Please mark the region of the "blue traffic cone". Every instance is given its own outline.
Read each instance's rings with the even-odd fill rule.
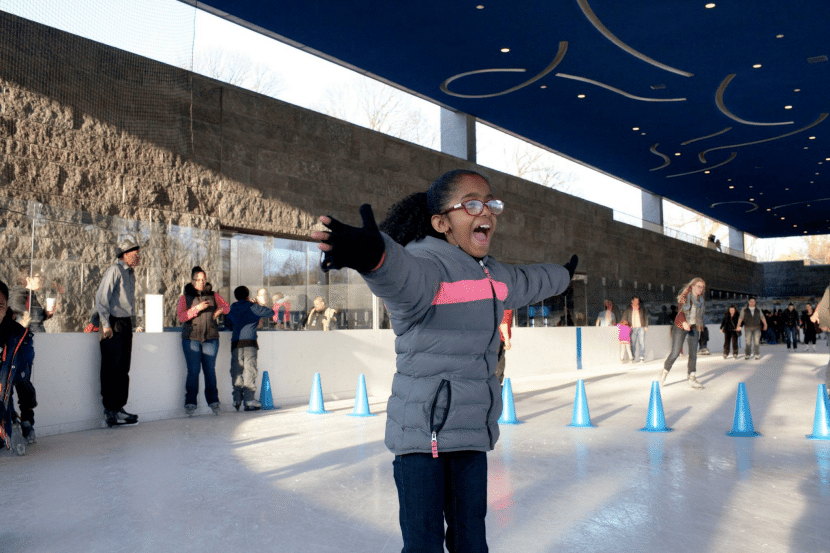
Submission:
[[[819,384],[818,388],[814,419],[813,432],[811,435],[807,435],[807,438],[815,440],[830,440],[830,405],[825,384]]]
[[[646,426],[639,431],[648,432],[671,432],[673,429],[667,427],[664,414],[660,391],[660,385],[658,381],[653,381],[652,384],[649,405],[648,409]]]
[[[364,373],[359,375],[358,385],[355,398],[355,402],[353,412],[349,414],[349,416],[362,417],[366,417],[377,416],[370,412],[368,401],[365,379]]]
[[[502,392],[503,410],[498,422],[500,424],[519,424],[521,423],[516,416],[511,383],[510,378],[505,378]]]
[[[583,379],[578,379],[577,384],[572,419],[571,423],[567,426],[574,427],[588,427],[593,428],[596,426],[591,423],[587,399]]]
[[[313,385],[310,396],[309,406],[307,412],[311,414],[325,414],[327,413],[324,408],[323,396],[322,394],[320,374],[319,373],[315,373]]]
[[[761,435],[755,432],[751,416],[750,406],[746,392],[746,388],[744,383],[739,383],[739,386],[736,401],[736,406],[732,430],[726,434],[733,437],[755,437]]]
[[[263,371],[262,381],[260,395],[261,410],[272,410],[277,408],[273,402],[271,387],[268,371]]]

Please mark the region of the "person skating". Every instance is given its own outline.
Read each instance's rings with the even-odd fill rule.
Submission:
[[[688,351],[688,360],[687,379],[689,386],[698,390],[704,387],[696,380],[696,359],[698,348],[700,329],[703,325],[705,309],[705,281],[697,276],[684,286],[677,298],[678,304],[678,314],[674,323],[674,333],[672,337],[672,349],[664,364],[664,368],[660,377],[661,385],[664,384],[674,362],[680,354],[685,339],[687,341]]]
[[[351,267],[360,273],[374,294],[384,300],[396,338],[397,365],[388,406],[385,444],[394,453],[393,470],[400,506],[399,517],[405,552],[444,552],[445,534],[448,551],[487,552],[485,520],[487,508],[487,451],[492,450],[499,436],[498,419],[502,409],[500,387],[495,372],[500,339],[498,329],[504,308],[518,308],[566,291],[578,261],[575,255],[565,267],[553,264],[511,265],[500,263],[487,254],[504,204],[493,193],[485,176],[461,169],[439,177],[426,192],[411,195],[392,207],[379,232],[370,205],[360,206],[363,228],[351,227],[327,216],[319,219],[330,231],[311,234],[324,252],[323,270]]]
[[[231,306],[227,319],[232,329],[231,346],[231,366],[230,371],[233,389],[233,404],[237,412],[244,401],[244,411],[251,411],[261,409],[261,403],[255,399],[257,371],[257,355],[258,351],[257,332],[259,323],[262,318],[270,318],[275,315],[275,311],[250,298],[250,290],[243,285],[234,289],[234,296],[237,301]]]
[[[35,389],[31,381],[31,374],[34,358],[33,337],[31,331],[14,320],[13,312],[9,306],[9,288],[4,282],[0,282],[0,448],[12,449],[19,455],[25,455],[27,444],[35,443],[34,416],[34,409],[37,405]],[[18,393],[19,415],[14,408],[14,391]]]

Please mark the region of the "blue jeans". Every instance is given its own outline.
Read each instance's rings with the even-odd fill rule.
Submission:
[[[210,404],[219,402],[215,369],[216,356],[218,351],[219,339],[214,339],[203,342],[196,340],[181,340],[187,367],[187,376],[185,386],[186,390],[185,397],[185,405],[191,404],[196,406],[198,393],[200,370],[203,370],[205,387],[204,393],[206,402]]]
[[[797,327],[785,327],[785,331],[787,344],[787,348],[790,349],[790,348],[797,349],[798,337],[798,331]]]
[[[631,327],[631,343],[633,355],[633,361],[644,357],[645,351],[645,327]]]
[[[399,518],[404,544],[403,553],[444,553],[444,518],[447,522],[446,539],[447,548],[450,553],[486,553],[488,549],[486,541],[485,520],[487,505],[487,460],[485,452],[471,451],[440,453],[438,459],[427,453],[416,453],[396,456],[393,462],[393,471],[399,498]]]
[[[675,327],[672,337],[672,349],[670,354],[664,364],[664,370],[669,371],[675,361],[680,355],[684,339],[687,339],[688,357],[688,374],[694,374],[696,371],[696,358],[699,342],[699,331],[695,330],[686,332],[681,328]]]
[[[748,328],[744,327],[745,341],[746,341],[745,352],[746,358],[751,357],[752,350],[754,346],[755,355],[759,356],[760,350],[759,352],[761,329],[759,328]],[[775,343],[775,341],[770,343]]]

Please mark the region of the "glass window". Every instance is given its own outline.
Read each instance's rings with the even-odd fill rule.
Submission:
[[[335,309],[335,328],[340,329],[373,328],[373,296],[368,287],[357,272],[349,269],[325,273],[319,268],[320,252],[316,243],[268,236],[260,236],[233,231],[224,231],[220,242],[222,274],[220,293],[225,297],[233,298],[233,289],[244,284],[259,302],[278,310],[277,321],[264,321],[261,330],[286,329],[298,330],[304,327],[316,297],[321,297],[328,308]]]

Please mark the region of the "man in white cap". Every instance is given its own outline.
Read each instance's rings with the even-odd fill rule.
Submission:
[[[127,413],[124,409],[128,399],[133,327],[132,318],[135,313],[135,282],[134,267],[140,263],[140,246],[131,239],[125,239],[118,244],[117,255],[118,261],[107,269],[98,288],[95,299],[96,308],[100,318],[101,380],[101,391],[107,426],[135,425],[138,421],[138,415]],[[140,333],[143,329],[139,327],[135,330]]]

